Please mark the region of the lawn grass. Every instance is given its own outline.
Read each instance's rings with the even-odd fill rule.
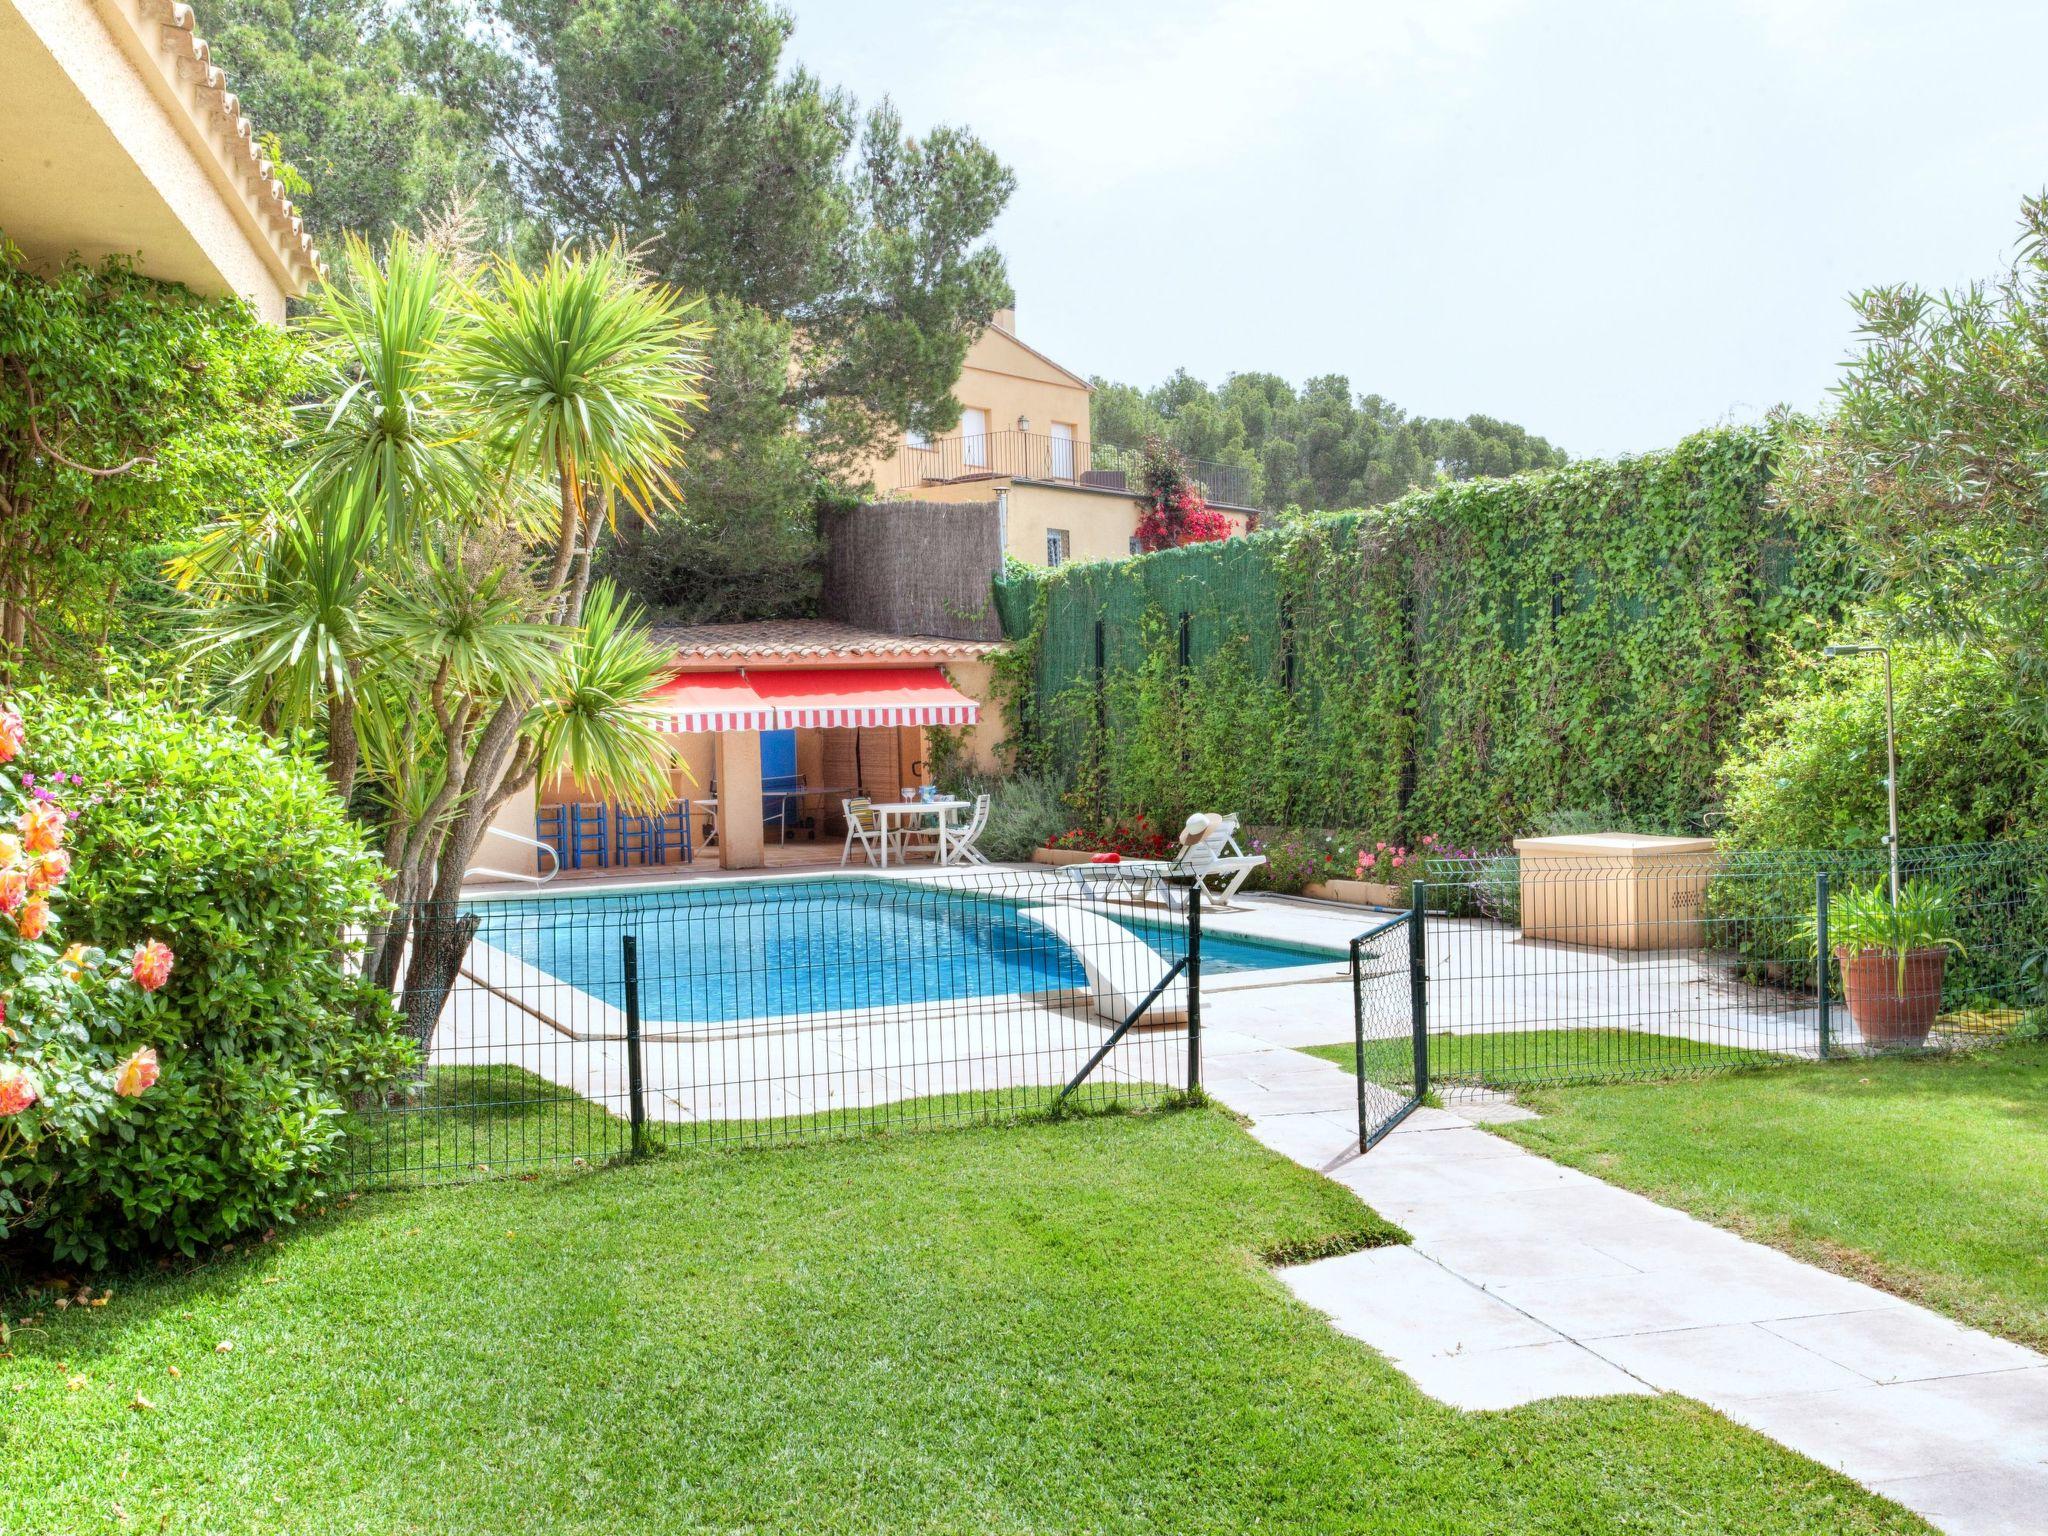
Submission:
[[[1459,1083],[1490,1087],[1596,1080],[1621,1076],[1656,1077],[1782,1060],[1767,1053],[1630,1030],[1578,1028],[1430,1035],[1430,1078],[1439,1085]],[[1366,1043],[1367,1075],[1382,1083],[1405,1083],[1411,1080],[1413,1053],[1409,1039],[1373,1039]],[[1353,1071],[1356,1059],[1353,1041],[1303,1048],[1309,1053]]]
[[[434,1185],[611,1161],[632,1151],[632,1134],[624,1103],[610,1108],[509,1063],[432,1068],[414,1099],[353,1116],[345,1187],[367,1190],[418,1184]],[[753,1119],[674,1122],[651,1118],[642,1127],[646,1146],[656,1150],[773,1143],[826,1136],[947,1126],[1009,1124],[1054,1113],[1057,1084],[983,1089]],[[1064,1102],[1069,1114],[1175,1107],[1186,1095],[1167,1084],[1095,1079],[1084,1084]]]
[[[683,1153],[578,1173],[370,1196],[282,1237],[188,1271],[120,1278],[106,1307],[38,1308],[0,1365],[0,1528],[10,1532],[1046,1532],[1888,1532],[1926,1529],[1905,1513],[1690,1402],[1641,1398],[1547,1402],[1505,1414],[1464,1415],[1421,1396],[1396,1369],[1295,1302],[1264,1267],[1267,1254],[1340,1250],[1397,1236],[1343,1189],[1260,1148],[1220,1111],[1199,1110],[819,1142],[805,1148]]]
[[[1832,1269],[1940,1309],[1965,1322],[2031,1345],[2048,1347],[2048,1245],[2042,1241],[2048,1202],[2048,1044],[2033,1043],[1969,1054],[1893,1056],[1797,1066],[1698,1081],[1536,1091],[1518,1096],[1543,1118],[1497,1128],[1532,1149]]]

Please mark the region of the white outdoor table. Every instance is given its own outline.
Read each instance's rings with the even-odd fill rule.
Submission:
[[[947,798],[938,800],[888,801],[878,799],[871,802],[882,836],[881,867],[888,867],[891,839],[902,830],[900,825],[892,827],[892,818],[900,823],[914,817],[935,815],[941,830],[939,862],[943,863],[944,831],[950,828],[954,814],[970,806],[965,800]]]

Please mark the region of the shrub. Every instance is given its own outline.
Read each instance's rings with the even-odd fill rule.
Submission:
[[[0,1106],[0,1235],[9,1235],[39,1219],[70,1162],[97,1139],[133,1133],[136,1101],[154,1085],[160,1068],[156,1050],[140,1043],[175,963],[169,948],[153,938],[114,957],[98,946],[73,942],[60,951],[60,892],[72,868],[72,854],[65,846],[70,818],[58,803],[58,789],[36,783],[32,772],[0,769],[0,882]],[[25,744],[25,722],[14,710],[0,707],[0,766],[14,762]]]
[[[1021,773],[1013,777],[976,776],[964,780],[957,792],[967,798],[983,792],[991,794],[990,816],[978,844],[985,857],[998,862],[1021,862],[1029,859],[1033,850],[1045,846],[1066,827],[1068,815],[1060,784],[1049,778]]]
[[[1879,845],[1886,829],[1884,687],[1878,660],[1841,660],[1799,664],[1782,677],[1750,713],[1720,778],[1726,813],[1725,841],[1737,848],[1830,849]],[[2037,833],[2048,826],[2048,733],[2014,710],[2007,674],[1994,660],[1977,652],[1939,647],[1900,651],[1894,660],[1901,838],[1906,845],[1978,843]]]
[[[224,719],[180,713],[155,695],[109,704],[43,693],[28,700],[37,728],[23,766],[75,813],[72,937],[108,948],[141,933],[165,940],[178,955],[176,972],[130,1038],[159,1052],[163,1080],[112,1133],[48,1152],[50,1189],[29,1230],[54,1259],[95,1264],[148,1249],[195,1250],[244,1230],[282,1223],[321,1192],[344,1152],[344,1110],[352,1098],[393,1084],[410,1057],[379,995],[349,972],[342,938],[378,912],[380,866],[314,766],[290,748]]]
[[[1783,674],[1748,717],[1720,778],[1727,816],[1721,839],[1729,852],[1708,892],[1708,916],[1724,920],[1720,940],[1743,954],[1750,976],[1803,991],[1814,985],[1812,949],[1797,936],[1815,904],[1815,875],[1826,869],[1838,894],[1878,880],[1885,872],[1886,813],[1883,668],[1876,660],[1801,663]],[[1995,660],[1971,650],[1933,647],[1901,650],[1895,658],[1899,807],[1904,870],[1955,886],[1965,956],[1950,968],[1949,989],[1958,1000],[2010,1001],[2028,940],[2048,923],[2048,883],[2041,879],[2042,851],[2028,840],[2048,828],[2048,735],[2014,708],[2008,677]]]

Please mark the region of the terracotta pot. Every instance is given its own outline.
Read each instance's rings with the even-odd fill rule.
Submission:
[[[1897,956],[1874,949],[1852,954],[1844,948],[1834,951],[1840,968],[1844,998],[1864,1042],[1875,1045],[1923,1043],[1941,1009],[1947,949],[1938,947],[1915,950],[1906,955],[1904,985],[1901,993]]]

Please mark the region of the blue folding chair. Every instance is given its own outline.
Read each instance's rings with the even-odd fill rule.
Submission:
[[[636,855],[642,866],[663,863],[663,850],[657,814],[633,813],[614,809],[613,824],[616,862],[622,867],[631,863]]]
[[[588,806],[578,804],[569,807],[569,861],[571,869],[582,869],[587,862],[594,868],[605,868],[609,865],[608,807],[603,804]]]
[[[658,814],[653,818],[660,862],[666,863],[671,852],[679,853],[681,863],[694,863],[693,819],[688,799],[679,799],[667,810]]]
[[[537,807],[535,819],[535,838],[553,849],[558,867],[566,867],[569,863],[565,805],[558,803]],[[544,860],[536,849],[536,873],[543,873]]]

